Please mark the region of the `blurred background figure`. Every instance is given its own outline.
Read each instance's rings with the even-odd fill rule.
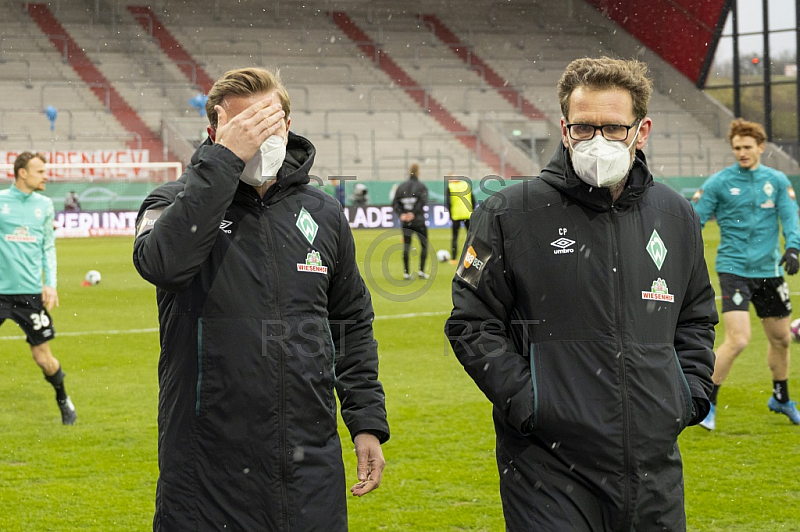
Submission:
[[[452,174],[448,175],[446,196],[448,200],[448,207],[452,224],[451,255],[450,264],[456,264],[459,256],[458,237],[460,227],[463,223],[466,232],[469,228],[469,220],[475,206],[475,200],[470,181],[466,178]]]
[[[418,277],[426,280],[429,276],[425,272],[425,266],[428,243],[424,209],[427,204],[428,196],[428,189],[419,179],[419,164],[412,164],[409,169],[409,178],[398,186],[393,199],[393,209],[400,219],[402,230],[404,246],[403,254],[404,276],[405,281],[412,279],[409,270],[409,256],[411,247],[412,235],[416,234],[420,242],[420,262]]]
[[[345,204],[345,187],[344,183],[338,179],[333,178],[329,178],[328,182],[324,185],[323,189],[328,193],[338,200],[343,207]]]
[[[64,207],[64,212],[80,212],[81,207],[78,195],[75,191],[71,191],[65,196]]]
[[[364,208],[369,205],[370,199],[367,187],[362,183],[357,183],[354,188],[352,196],[352,204],[354,208]]]

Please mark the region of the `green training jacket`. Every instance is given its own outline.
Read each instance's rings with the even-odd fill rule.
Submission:
[[[55,288],[57,284],[57,265],[54,228],[54,209],[52,200],[41,194],[34,192],[26,194],[13,185],[0,193],[0,273],[0,294],[7,295],[32,294],[41,293],[43,284]]]

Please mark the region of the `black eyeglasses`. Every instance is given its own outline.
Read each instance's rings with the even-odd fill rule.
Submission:
[[[637,118],[631,125],[609,124],[599,126],[588,124],[566,124],[570,137],[574,140],[583,141],[592,139],[595,135],[597,130],[600,130],[602,135],[606,140],[613,141],[623,141],[627,139],[630,129],[636,126],[642,120]]]

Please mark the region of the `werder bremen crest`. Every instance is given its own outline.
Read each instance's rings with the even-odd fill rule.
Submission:
[[[646,247],[646,248],[658,269],[661,270],[663,264],[667,253],[666,247],[663,241],[655,229],[654,230]]]
[[[311,244],[313,244],[315,238],[318,231],[318,225],[310,214],[303,207],[298,215],[296,225]]]

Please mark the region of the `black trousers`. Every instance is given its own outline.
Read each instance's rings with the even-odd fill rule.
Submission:
[[[451,258],[456,261],[460,256],[458,245],[457,246],[459,230],[462,223],[468,232],[469,226],[469,219],[464,220],[452,220],[452,229],[451,252]]]
[[[416,234],[420,242],[420,265],[419,270],[424,272],[428,251],[428,246],[427,227],[424,225],[404,225],[402,227],[403,241],[404,245],[403,250],[403,255],[404,273],[409,274],[409,258],[411,247],[412,236]]]

